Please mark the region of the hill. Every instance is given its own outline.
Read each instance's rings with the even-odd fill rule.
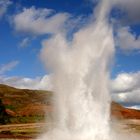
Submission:
[[[120,119],[140,119],[140,110],[132,109],[130,109],[126,108],[115,102],[112,102],[111,107],[111,111],[112,117],[114,117]]]
[[[48,111],[46,112],[50,112],[51,109],[50,104],[52,93],[49,91],[37,90],[19,89],[15,88],[5,85],[0,84],[0,98],[5,106],[7,113],[12,116],[12,123],[23,123],[34,122],[39,120],[43,120],[46,110]]]
[[[37,90],[19,89],[15,88],[5,85],[0,84],[0,98],[6,108],[7,113],[11,116],[12,116],[11,123],[26,123],[40,121],[38,122],[45,120],[45,116],[46,114],[48,119],[49,118],[51,114],[52,110],[51,100],[52,94],[53,93],[49,91]],[[111,107],[111,114],[112,118],[125,119],[140,119],[140,111],[132,109],[128,109],[115,102],[112,102]]]

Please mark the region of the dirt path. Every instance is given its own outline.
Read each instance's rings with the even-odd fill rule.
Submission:
[[[40,129],[45,128],[46,124],[44,123],[29,123],[27,124],[16,124],[4,125],[0,125],[0,131],[4,131],[17,130],[17,129],[20,130],[21,128],[21,130],[25,129],[36,128],[42,128]]]
[[[4,125],[0,125],[0,139],[3,140],[7,139],[8,140],[16,140],[14,139],[18,140],[22,139],[27,140],[32,140],[34,139],[40,134],[46,130],[46,128],[47,124],[45,123],[30,123],[26,124],[16,124]]]
[[[0,125],[0,139],[3,140],[7,139],[12,140],[16,139],[17,140],[23,139],[26,140],[32,140],[34,139],[40,134],[44,131],[46,130],[46,126],[48,126],[48,124],[46,123],[29,123],[27,124],[18,124],[4,125]],[[118,132],[122,132],[123,131],[129,133],[131,132],[132,133],[136,132],[140,134],[140,120],[123,120],[121,121],[117,121],[112,123],[112,125]]]

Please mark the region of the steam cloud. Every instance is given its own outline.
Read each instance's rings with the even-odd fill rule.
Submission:
[[[72,41],[67,40],[67,32],[63,30],[63,31],[55,33],[51,38],[47,40],[42,43],[44,47],[41,52],[42,59],[46,65],[52,73],[52,80],[54,96],[54,118],[53,127],[43,136],[38,139],[45,140],[105,140],[128,139],[127,135],[125,136],[121,134],[117,135],[115,132],[110,130],[110,122],[109,124],[110,116],[110,105],[109,82],[110,64],[112,63],[111,61],[114,55],[114,41],[113,36],[112,25],[108,23],[108,18],[112,5],[116,4],[116,0],[112,3],[108,0],[101,0],[95,10],[94,14],[91,18],[89,23],[78,31],[79,32],[74,33]],[[132,135],[131,139],[139,139]]]

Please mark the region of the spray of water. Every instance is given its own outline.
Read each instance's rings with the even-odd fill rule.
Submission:
[[[112,136],[110,132],[110,126],[109,121],[110,117],[110,98],[108,85],[109,81],[109,67],[114,54],[114,43],[113,38],[112,29],[111,25],[107,22],[107,17],[109,10],[109,1],[105,0],[98,5],[95,11],[95,15],[96,19],[92,20],[88,25],[76,33],[75,33],[71,42],[68,42],[64,32],[56,34],[50,39],[44,42],[43,45],[45,46],[42,50],[42,57],[46,57],[48,66],[53,72],[52,78],[54,97],[53,101],[54,105],[54,125],[45,135],[40,138],[42,140],[113,140]]]

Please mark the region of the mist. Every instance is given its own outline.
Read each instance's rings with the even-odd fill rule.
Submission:
[[[112,5],[109,0],[103,0],[99,2],[88,23],[75,33],[74,33],[71,41],[67,39],[67,30],[61,30],[57,33],[53,34],[51,38],[43,41],[43,47],[41,51],[41,55],[42,59],[46,66],[52,74],[52,90],[54,94],[53,101],[54,110],[52,127],[44,134],[37,139],[44,140],[118,140],[131,139],[138,140],[138,137],[133,135],[128,137],[127,134],[122,133],[118,133],[112,126],[110,120],[110,107],[111,99],[109,87],[110,75],[111,69],[113,62],[115,51],[115,46],[113,32],[113,25],[109,21],[109,15]]]

